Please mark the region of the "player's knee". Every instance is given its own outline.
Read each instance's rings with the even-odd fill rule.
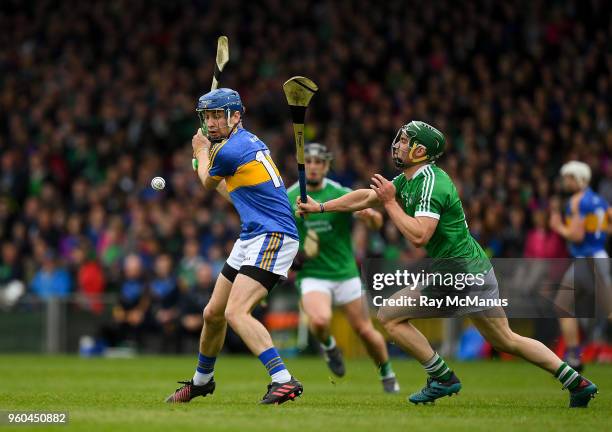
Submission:
[[[407,319],[400,319],[396,318],[394,319],[388,319],[383,322],[383,326],[392,339],[396,339],[396,336],[402,332],[402,324],[406,324],[410,321]]]
[[[224,315],[225,319],[231,326],[245,316],[248,315],[248,312],[242,308],[230,305],[228,305],[225,310]]]
[[[378,311],[377,316],[377,320],[386,328],[388,324],[392,321],[389,313],[384,309],[386,308],[381,307]]]
[[[324,314],[314,314],[309,317],[311,327],[315,332],[319,331],[323,331],[329,328],[331,321],[331,316]]]
[[[231,325],[236,320],[237,316],[237,312],[235,309],[227,307],[224,313],[224,317],[227,322]]]
[[[203,317],[206,324],[210,326],[211,325],[219,325],[224,323],[225,319],[224,314],[222,310],[217,310],[209,305],[207,305],[204,309],[203,313]]]
[[[398,323],[394,320],[385,319],[380,321],[383,325],[386,331],[392,336],[394,335],[397,330]]]
[[[358,336],[362,339],[368,339],[371,335],[371,333],[375,331],[374,328],[369,320],[360,320],[352,325],[353,329]]]

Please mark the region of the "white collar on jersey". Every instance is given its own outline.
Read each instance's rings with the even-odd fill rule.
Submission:
[[[415,178],[422,173],[423,173],[424,170],[432,164],[427,163],[429,164],[426,164],[421,167],[414,173],[410,179],[411,180]]]

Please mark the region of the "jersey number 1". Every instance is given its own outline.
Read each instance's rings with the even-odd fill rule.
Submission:
[[[258,151],[256,154],[256,160],[262,164],[268,173],[275,187],[280,187],[281,183],[280,179],[271,163],[265,155],[263,151]]]

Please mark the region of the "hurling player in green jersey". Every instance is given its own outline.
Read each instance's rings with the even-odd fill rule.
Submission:
[[[350,325],[363,342],[370,356],[377,366],[384,391],[390,393],[398,393],[400,389],[389,359],[384,337],[373,326],[369,316],[367,302],[362,293],[362,285],[353,252],[351,231],[353,214],[348,213],[325,213],[309,215],[306,219],[295,216],[300,239],[300,248],[295,263],[299,268],[297,275],[297,284],[300,290],[302,307],[308,318],[310,331],[320,343],[328,366],[335,375],[342,377],[346,372],[341,352],[330,330],[333,305],[342,309]],[[352,191],[327,177],[330,166],[331,154],[324,145],[317,143],[305,144],[305,164],[308,194],[318,201],[325,201],[340,197]],[[373,229],[379,229],[383,221],[382,215],[376,210],[366,209],[354,214]],[[297,211],[297,198],[299,194],[299,186],[297,182],[288,189],[289,200]]]
[[[301,213],[334,212],[351,212],[373,207],[383,207],[405,238],[417,247],[424,247],[430,257],[434,259],[448,259],[474,263],[475,267],[467,272],[477,271],[484,274],[489,297],[494,298],[498,295],[495,275],[482,249],[470,235],[457,191],[451,178],[434,163],[444,152],[445,138],[440,131],[426,123],[419,121],[412,121],[400,128],[392,144],[392,157],[395,164],[403,172],[392,182],[377,173],[372,179],[371,189],[363,189],[354,191],[334,200],[320,203],[309,197],[308,203],[298,203]],[[538,341],[518,335],[511,330],[503,310],[498,306],[465,309],[470,315],[475,326],[496,350],[519,356],[554,375],[570,393],[570,407],[586,407],[598,388],[565,363],[543,344]],[[425,337],[410,321],[416,316],[420,316],[418,307],[401,306],[397,307],[387,306],[379,309],[379,317],[395,342],[419,361],[429,376],[425,387],[408,398],[412,403],[430,403],[441,397],[457,393],[461,388],[461,383],[455,374],[440,356],[434,351]],[[431,289],[426,296],[432,294]]]

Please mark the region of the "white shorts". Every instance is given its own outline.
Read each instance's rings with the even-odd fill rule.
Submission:
[[[255,266],[279,275],[286,277],[289,269],[298,250],[299,242],[291,237],[281,233],[266,233],[247,240],[238,239],[235,243],[230,255],[227,260],[227,264],[234,269],[239,271],[243,265]]]
[[[333,304],[339,306],[347,304],[362,297],[362,284],[359,277],[354,277],[350,279],[337,281],[335,281],[308,277],[301,280],[300,284],[300,288],[302,296],[310,292],[321,292],[328,293],[332,299]]]

